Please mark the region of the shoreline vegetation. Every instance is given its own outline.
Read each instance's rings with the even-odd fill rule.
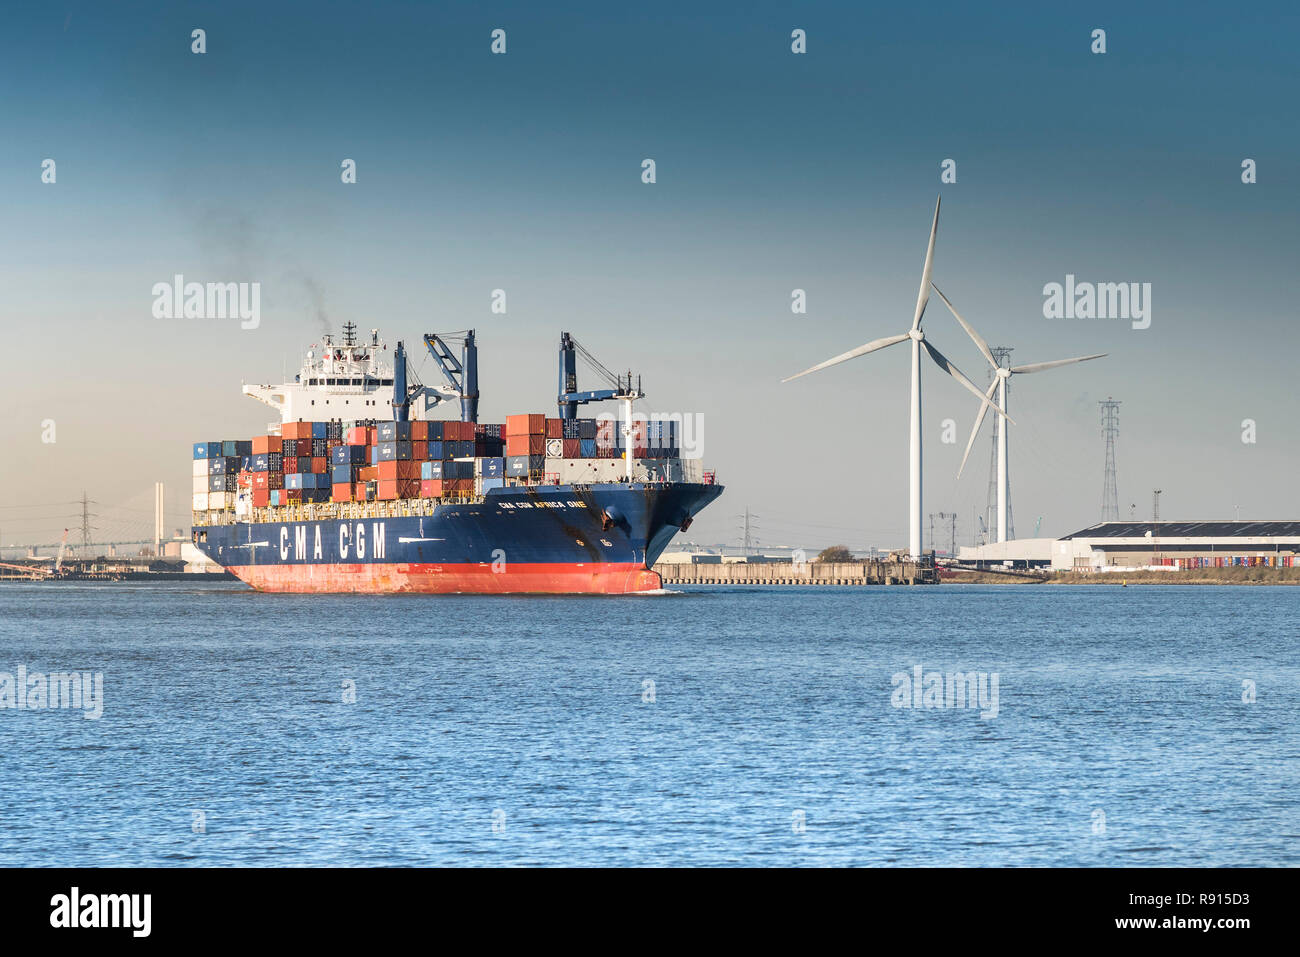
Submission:
[[[995,572],[956,571],[941,574],[939,584],[1080,584],[1110,586],[1162,584],[1167,585],[1300,585],[1300,567],[1279,567],[1257,566],[1250,567],[1210,568],[1163,572],[1143,570],[1127,572],[1113,572],[1095,573],[1071,571],[1036,573],[1031,571]]]

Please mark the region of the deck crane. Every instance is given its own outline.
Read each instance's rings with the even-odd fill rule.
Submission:
[[[449,385],[429,390],[434,404],[445,399],[459,398],[461,406],[461,421],[477,423],[479,394],[478,384],[477,349],[474,329],[460,332],[439,334],[425,334],[424,341],[427,349],[437,362]],[[461,344],[461,358],[457,359],[448,345],[449,341]]]
[[[644,397],[639,374],[633,386],[633,373],[629,370],[625,376],[616,375],[606,368],[568,332],[562,332],[559,353],[559,371],[557,405],[560,419],[575,419],[579,404],[615,399],[624,402],[625,414],[624,424],[626,475],[628,482],[632,481],[632,405],[635,400]],[[579,392],[577,387],[576,360],[579,354],[595,372],[606,380],[613,388]]]
[[[427,409],[449,399],[459,399],[461,404],[461,421],[477,422],[478,407],[477,364],[477,350],[474,329],[461,332],[444,334],[425,334],[423,338],[427,349],[437,362],[449,386],[426,387],[409,367],[403,341],[398,341],[394,355],[392,412],[394,421],[405,421],[409,419],[411,402],[422,395]],[[461,346],[461,358],[457,359],[447,342],[459,342]]]

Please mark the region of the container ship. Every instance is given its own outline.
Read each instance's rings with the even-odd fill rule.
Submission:
[[[292,383],[243,386],[243,393],[279,411],[280,420],[250,439],[196,442],[193,448],[193,542],[204,554],[255,589],[268,592],[637,594],[659,591],[663,583],[651,567],[675,534],[724,490],[699,459],[683,455],[678,421],[633,415],[633,402],[643,397],[638,377],[611,374],[568,333],[561,334],[557,414],[511,414],[500,424],[478,423],[477,343],[474,332],[423,336],[446,384],[425,386],[411,368],[402,342],[389,354],[376,329],[362,342],[350,322],[339,337],[327,336],[309,351]],[[576,367],[580,355],[610,387],[579,392]],[[578,407],[606,400],[622,404],[622,414],[580,419]],[[459,400],[460,419],[434,418],[440,404]]]

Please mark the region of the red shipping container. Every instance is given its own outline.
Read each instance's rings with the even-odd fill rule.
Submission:
[[[295,439],[310,438],[312,434],[312,423],[299,421],[297,422],[286,422],[281,424],[281,435],[283,439]]]
[[[410,440],[414,442],[426,442],[428,438],[428,422],[423,420],[412,420],[410,423]]]
[[[468,491],[472,492],[474,488],[474,479],[442,479],[444,490],[453,492],[460,491]]]
[[[379,481],[419,480],[421,473],[421,464],[416,461],[404,460],[398,461],[381,461],[376,467]]]
[[[545,418],[544,414],[518,414],[507,416],[505,432],[506,436],[517,435],[544,435],[546,430]]]
[[[351,483],[334,483],[332,487],[331,501],[336,502],[350,502],[352,499],[352,487]]]
[[[299,472],[297,457],[284,457],[282,460],[282,467],[281,471],[291,474]]]
[[[506,456],[544,455],[546,438],[542,435],[526,435],[509,435],[506,440]]]
[[[362,483],[378,480],[378,468],[375,466],[367,466],[359,469],[357,473],[358,480]]]
[[[581,457],[581,439],[563,439],[563,457],[568,458],[577,458]]]
[[[442,496],[444,489],[444,482],[440,479],[431,479],[421,481],[420,486],[420,498],[437,498]]]
[[[351,445],[367,445],[367,429],[363,427],[354,427],[347,430],[345,437],[346,444]]]
[[[563,433],[562,420],[555,418],[545,418],[545,434],[547,438],[563,438]]]
[[[296,443],[296,455],[299,457],[311,457],[312,453],[312,439],[307,438],[303,439],[298,439]]]
[[[373,426],[367,428],[366,432],[367,434],[366,441],[364,444],[372,446],[378,443],[378,428]]]
[[[312,457],[310,460],[310,472],[316,474],[325,474],[329,469],[329,457]]]
[[[412,459],[416,461],[423,461],[428,459],[428,443],[424,441],[412,441],[411,445],[412,451]]]
[[[280,453],[282,448],[282,441],[280,436],[255,436],[252,440],[252,453],[257,454]]]
[[[268,489],[268,476],[272,473],[264,472],[254,472],[252,475],[252,486],[254,490],[264,490]]]
[[[268,476],[267,485],[267,489],[283,489],[284,473],[274,472],[263,473]]]
[[[269,501],[269,491],[264,488],[254,488],[252,492],[252,501],[253,507],[260,508],[268,507]]]

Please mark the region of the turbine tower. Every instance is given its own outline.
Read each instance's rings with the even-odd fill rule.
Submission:
[[[926,339],[921,327],[922,318],[928,303],[940,202],[937,198],[914,316],[909,331],[872,341],[782,380],[785,382],[910,339],[911,345],[910,433],[909,454],[909,554],[915,561],[922,557],[922,501],[921,370],[920,354],[923,349],[936,364],[981,400],[981,419],[985,409],[993,405],[990,398],[983,393]],[[996,412],[1005,418],[1005,412],[994,407]]]
[[[1098,354],[1010,367],[1000,366],[985,341],[956,310],[944,294],[934,285],[935,290],[994,370],[995,378],[983,398],[990,399],[996,389],[999,402],[993,407],[1006,417],[1008,399],[1008,381],[1012,375],[1026,374],[1099,358],[1106,354]],[[998,495],[997,542],[1007,541],[1008,495],[1008,431],[1005,426],[998,432]],[[986,407],[981,405],[958,471],[959,477],[964,467],[985,415]]]
[[[985,517],[990,528],[996,526],[998,477],[997,473],[999,434],[1003,426],[1002,422],[995,417],[992,424],[990,451],[989,474]],[[1013,348],[1002,346],[991,346],[990,350],[999,366],[1006,367],[1010,366],[1010,354]],[[1008,475],[1007,508],[1007,532],[1009,538],[1014,538],[1014,510],[1012,502]],[[990,369],[989,374],[990,381],[996,376],[996,372]]]

